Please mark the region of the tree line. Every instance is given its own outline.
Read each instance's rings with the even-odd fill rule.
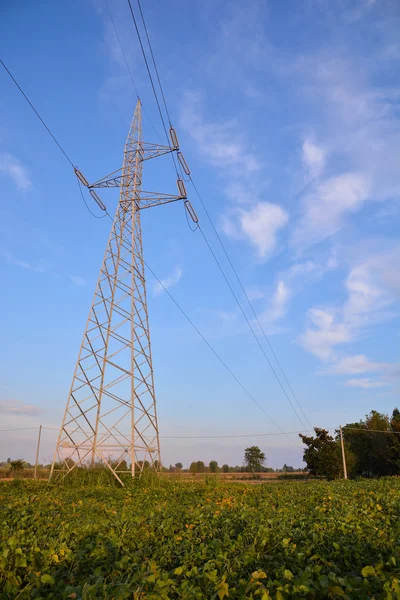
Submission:
[[[357,422],[347,424],[342,427],[347,473],[349,478],[363,477],[400,476],[400,410],[395,407],[391,416],[372,410],[364,419]],[[321,476],[333,479],[343,476],[343,459],[340,440],[340,430],[335,430],[335,437],[330,436],[326,429],[314,428],[315,436],[299,435],[306,447],[304,451],[303,458],[311,475]]]

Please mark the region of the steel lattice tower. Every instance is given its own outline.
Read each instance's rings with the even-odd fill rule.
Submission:
[[[187,198],[183,180],[178,178],[178,196],[143,191],[141,187],[144,162],[178,150],[178,142],[174,129],[170,128],[171,146],[142,142],[141,104],[138,100],[125,145],[123,167],[91,185],[76,168],[76,174],[80,181],[87,186],[94,199],[102,205],[94,188],[120,187],[120,196],[81,345],[54,456],[50,477],[58,470],[66,474],[76,467],[100,461],[106,465],[123,486],[120,475],[126,472],[134,474],[143,470],[146,461],[157,468],[161,466],[160,448],[151,349],[141,228],[141,210]],[[178,151],[178,160],[185,165],[182,155]]]

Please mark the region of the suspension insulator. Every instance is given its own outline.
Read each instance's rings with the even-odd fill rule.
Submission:
[[[77,177],[82,184],[87,187],[89,186],[89,183],[80,171],[76,168],[74,170]]]
[[[92,197],[98,205],[101,210],[106,211],[106,207],[96,192],[92,189],[90,189],[89,192]]]
[[[185,208],[186,210],[189,215],[194,223],[197,224],[199,220],[195,211],[189,200],[187,200],[184,202]]]
[[[184,183],[182,179],[178,178],[177,181],[177,185],[179,193],[181,197],[182,198],[186,198],[187,196],[186,188]]]
[[[178,149],[179,147],[179,143],[175,129],[171,126],[169,130],[170,139],[171,139],[172,146],[174,149]]]
[[[190,170],[184,157],[182,153],[178,151],[177,155],[178,159],[185,174],[189,176],[190,174]]]

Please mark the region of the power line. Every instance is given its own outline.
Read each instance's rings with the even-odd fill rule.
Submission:
[[[0,432],[10,432],[21,431],[32,430],[36,430],[39,428],[37,427],[28,427],[26,428],[17,428],[5,429],[1,429]]]
[[[185,436],[159,436],[163,439],[230,439],[239,438],[260,437],[264,437],[286,435],[284,436],[293,435],[297,435],[299,431],[292,431],[290,432],[281,431],[277,432],[253,433],[226,435],[207,435]],[[0,432],[9,432],[31,430],[37,430],[39,427],[32,427],[28,428],[22,428],[2,429]],[[59,431],[59,428],[42,426],[42,430],[53,431]],[[115,437],[125,437],[129,434],[120,433],[118,434],[111,434]],[[306,433],[314,430],[301,430],[302,433]],[[83,431],[83,433],[93,433],[89,431]],[[326,429],[334,429],[334,427],[330,427]]]
[[[150,51],[153,63],[161,93],[164,105],[168,118],[170,126],[172,126],[170,117],[165,97],[162,85],[160,79],[159,74],[156,63],[147,29],[144,17],[141,6],[140,0],[137,0],[146,36]]]
[[[148,74],[152,88],[153,92],[155,98],[162,123],[165,134],[169,145],[169,139],[164,119],[158,98],[149,66],[138,27],[137,23],[130,0],[128,2],[131,14],[135,27],[137,35]]]
[[[20,86],[2,60],[0,58],[0,62],[14,83],[37,116],[53,139],[65,157],[73,168],[75,168],[74,165],[69,157],[50,129],[40,115],[34,106]]]
[[[231,292],[243,315],[260,349],[268,363],[285,396],[289,402],[292,408],[299,420],[303,427],[305,426],[304,423],[298,413],[288,395],[280,380],[259,339],[239,300],[224,271],[219,261],[210,244],[201,227],[199,225],[199,229],[207,246],[215,261]]]
[[[45,128],[59,148],[70,164],[75,172],[75,167],[73,163],[63,148],[54,135],[38,112],[33,104],[23,90],[9,70],[0,58],[0,61],[6,71],[18,89],[30,106]],[[85,199],[78,179],[77,178],[78,185],[83,202],[89,213],[94,217],[98,219],[104,218],[94,214],[89,207]]]
[[[299,433],[306,433],[314,431],[314,428],[309,430],[293,431],[287,432],[283,431],[275,432],[255,433],[226,435],[182,436],[159,436],[163,439],[230,439],[239,438],[262,437],[285,435],[296,435]],[[380,433],[400,435],[400,431],[378,430],[361,429],[355,428],[350,428],[345,425],[343,428],[344,431],[355,431],[365,433]],[[25,428],[19,428],[1,429],[0,432],[11,432],[33,430],[37,430],[39,427],[29,427]],[[59,428],[47,427],[43,426],[42,429],[49,431],[59,431]],[[339,425],[324,427],[325,430],[331,430],[338,429]],[[124,437],[128,434],[124,434],[113,434],[116,436]],[[83,432],[87,434],[92,432]]]
[[[233,271],[262,332],[285,380],[287,385],[303,415],[308,424],[312,426],[304,412],[302,407],[287,378],[267,336],[251,303],[235,268],[230,258],[211,218],[196,186],[190,174],[189,179],[194,187],[209,220]],[[282,384],[277,374],[267,356],[254,330],[228,280],[221,265],[218,260],[202,230],[201,230],[204,238],[216,262],[249,326],[256,340],[272,371],[296,415],[304,427],[304,424]],[[171,121],[165,96],[161,82],[146,24],[141,6],[140,0],[137,0],[153,63],[161,93],[164,106],[171,126]],[[133,12],[130,0],[128,0],[131,11],[147,68],[161,116],[161,112],[157,96],[144,51],[136,21]],[[175,167],[176,168],[175,160],[173,158]],[[163,125],[164,121],[162,117]]]
[[[243,293],[257,322],[259,327],[284,378],[299,408],[308,424],[312,427],[312,426],[303,409],[290,383],[287,378],[285,373],[267,335],[247,294],[235,267],[224,245],[216,227],[198,190],[190,174],[189,178],[198,197],[217,238],[230,265]]]
[[[137,97],[139,100],[139,94],[133,78],[133,76],[130,68],[124,51],[121,42],[112,14],[107,0],[105,0],[105,2],[114,30],[116,36],[119,44],[120,49],[124,59],[131,81]]]
[[[268,414],[243,385],[240,381],[214,349],[184,311],[147,264],[145,265],[150,271],[182,313],[214,354],[240,386],[251,399],[277,428],[283,433],[283,431]],[[73,163],[64,150],[29,99],[5,65],[3,61],[0,61],[7,72],[15,84],[44,126],[64,155],[72,167],[75,168]],[[151,79],[151,75],[145,55],[139,32],[137,28],[137,24],[133,14],[130,0],[128,0],[130,6],[133,19],[135,24],[148,71],[150,77]],[[80,187],[79,187],[82,198],[91,215],[96,218],[101,218],[103,217],[98,217],[91,211],[87,205]],[[159,109],[160,115],[162,117],[161,109],[158,100],[152,79],[151,80],[153,89]],[[162,119],[165,132],[168,140],[168,138],[163,117]],[[107,211],[106,214],[113,220]]]
[[[172,150],[171,146],[170,141],[165,123],[160,104],[155,86],[142,41],[140,33],[134,13],[132,7],[131,0],[128,0],[128,2],[131,14],[135,27],[137,35],[146,67],[155,99],[157,105],[163,128],[166,138],[168,147],[169,146]],[[174,155],[172,151],[170,155],[173,162],[176,173],[179,178],[178,168],[175,159]],[[154,63],[154,57],[153,60]]]
[[[395,434],[400,435],[400,431],[379,430],[374,430],[363,428],[354,428],[348,427],[346,425],[342,426],[342,427],[344,435],[347,431],[352,431],[364,433],[378,433]]]
[[[232,377],[252,401],[283,434],[287,435],[275,421],[270,416],[241,382],[225,362],[211,345],[205,337],[200,331],[184,310],[178,303],[161,281],[155,274],[146,262],[145,263],[146,267],[151,273],[162,287],[167,294],[204,342]],[[290,442],[294,442],[290,437]]]
[[[97,219],[102,219],[108,215],[105,214],[99,216],[93,213],[91,209],[89,207],[84,196],[80,181],[79,180],[77,177],[77,182],[78,186],[81,196],[82,199],[86,208],[91,215],[92,216]]]
[[[216,352],[190,319],[184,311],[168,291],[147,264],[147,267],[179,309],[191,324],[216,356],[247,394],[260,409],[281,432],[282,430],[255,399],[253,397],[241,383],[222,359]],[[65,156],[72,167],[75,168],[73,163],[44,121],[36,109],[5,65],[3,61],[0,61],[7,72],[28,103],[31,107],[55,142]],[[78,184],[81,195],[86,207],[92,216],[96,218],[103,218],[95,215],[88,207],[78,181]],[[106,210],[106,215],[113,221],[111,216]]]
[[[139,100],[139,93],[134,80],[131,69],[130,69],[128,61],[121,42],[116,25],[114,20],[107,0],[105,2],[116,37],[127,69],[136,95]],[[156,136],[159,139],[157,132],[142,102],[142,107],[146,117]]]

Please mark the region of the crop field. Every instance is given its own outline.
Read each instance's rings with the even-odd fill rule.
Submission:
[[[391,599],[400,598],[400,478],[354,482],[279,482],[254,486],[241,483],[208,482],[140,481],[122,490],[108,483],[85,485],[73,480],[63,485],[29,481],[0,482],[0,597],[12,599],[42,598],[99,599],[183,598],[188,599],[252,598],[261,600],[295,598],[362,598]]]

